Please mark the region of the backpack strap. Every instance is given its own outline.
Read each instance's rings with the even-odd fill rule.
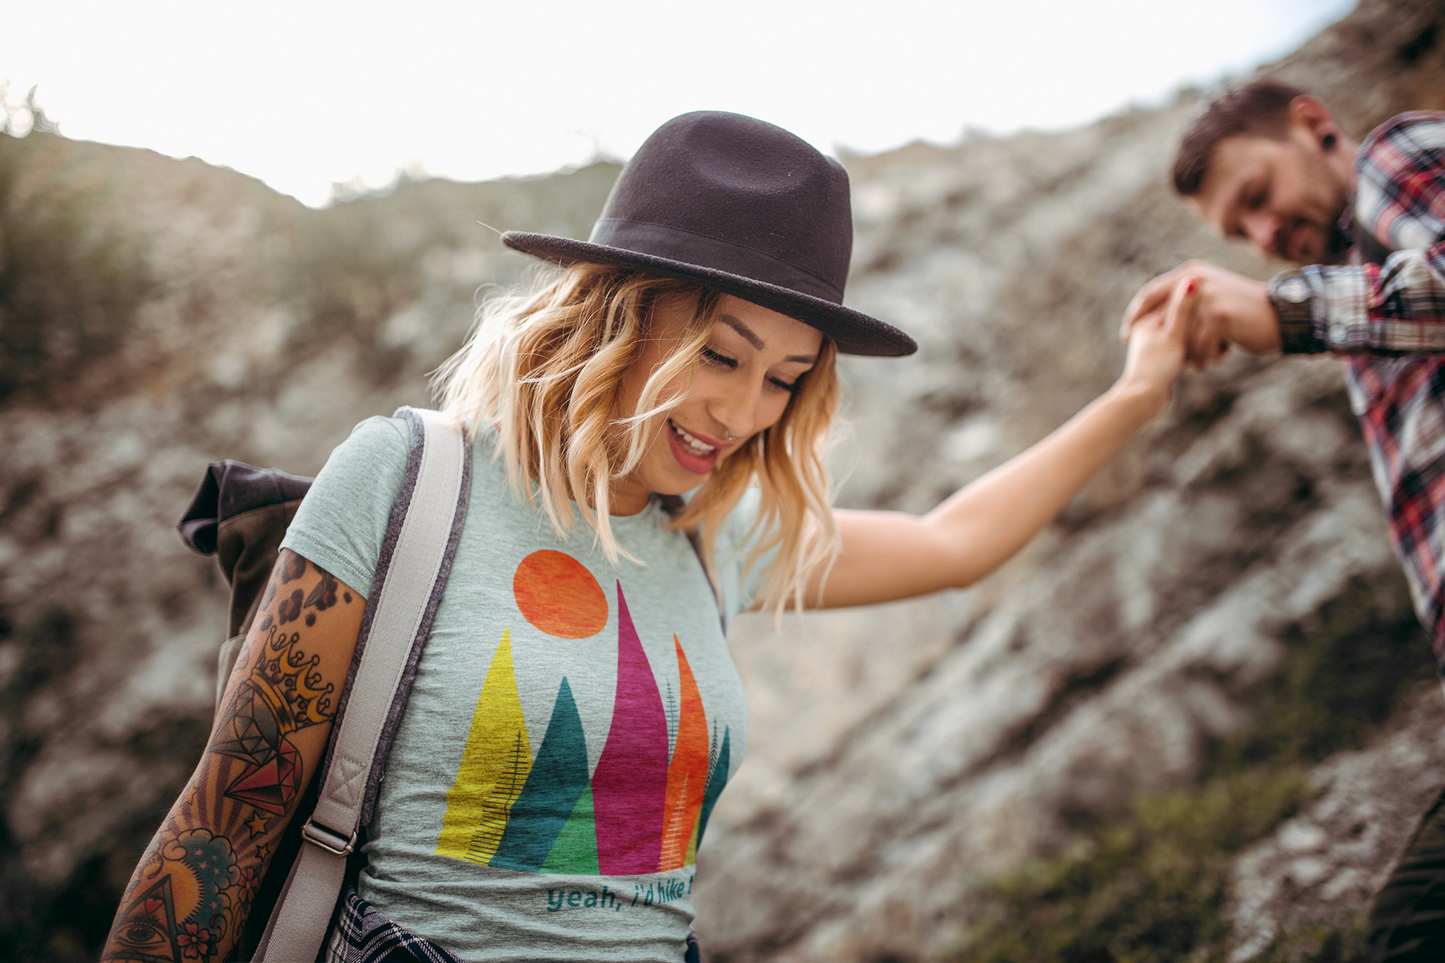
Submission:
[[[321,771],[321,787],[314,812],[300,832],[304,841],[253,959],[289,961],[322,959],[322,943],[344,881],[348,856],[355,847],[358,831],[369,819],[389,746],[405,707],[418,662],[445,587],[465,514],[470,474],[470,450],[458,428],[438,412],[401,408],[396,413],[411,425],[411,448],[402,487],[393,507],[359,633],[356,650]]]

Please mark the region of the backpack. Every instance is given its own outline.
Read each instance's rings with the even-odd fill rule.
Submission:
[[[313,479],[272,469],[258,468],[232,459],[210,464],[178,528],[185,544],[200,555],[214,555],[231,590],[227,639],[219,646],[215,710],[219,710],[225,686],[245,638],[259,610],[262,593],[278,557],[280,544]]]

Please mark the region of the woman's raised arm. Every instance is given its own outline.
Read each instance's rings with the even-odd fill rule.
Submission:
[[[899,512],[838,510],[836,514],[843,547],[819,594],[815,584],[807,596],[824,608],[884,602],[971,584],[996,569],[1056,516],[1085,483],[1167,405],[1172,384],[1183,368],[1185,343],[1195,294],[1191,277],[1180,277],[1167,304],[1134,325],[1124,373],[1109,390],[1040,442],[964,487],[924,517]]]
[[[355,647],[365,605],[365,597],[299,555],[283,549],[271,576],[263,602],[230,678],[208,745],[193,775],[141,859],[122,900],[102,956],[107,960],[224,960],[241,934],[254,895],[275,847],[321,761]]]

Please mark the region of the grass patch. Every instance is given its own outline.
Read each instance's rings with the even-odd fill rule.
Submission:
[[[1253,723],[1212,748],[1197,784],[1178,792],[1140,795],[1127,817],[1081,837],[1057,858],[1033,863],[981,886],[978,919],[947,958],[975,963],[1214,963],[1228,959],[1233,926],[1224,913],[1233,858],[1241,849],[1266,836],[1310,800],[1309,771],[1325,755],[1359,746],[1392,716],[1406,688],[1434,674],[1429,646],[1412,613],[1403,579],[1395,573],[1375,583],[1356,582],[1307,623],[1291,627],[1284,635],[1288,653],[1252,700],[1260,709]],[[1302,925],[1276,939],[1257,959],[1277,963],[1309,959],[1342,962],[1364,959],[1362,930],[1357,918],[1338,925]]]

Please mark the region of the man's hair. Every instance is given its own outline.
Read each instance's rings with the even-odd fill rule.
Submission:
[[[1258,80],[1226,91],[1209,102],[1188,127],[1181,141],[1173,169],[1173,185],[1180,196],[1191,197],[1198,194],[1217,145],[1225,138],[1242,134],[1282,138],[1289,126],[1289,105],[1306,91],[1272,80]]]

